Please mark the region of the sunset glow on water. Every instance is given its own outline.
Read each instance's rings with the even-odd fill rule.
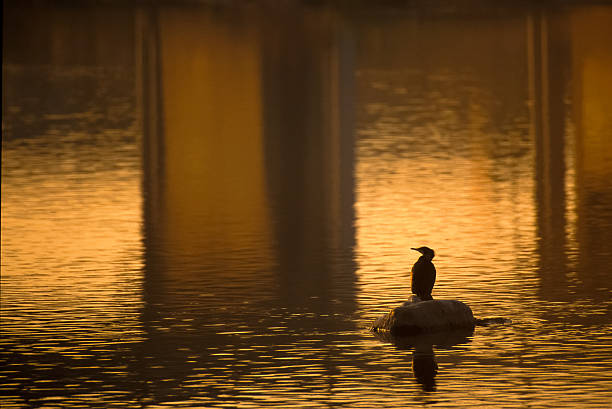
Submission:
[[[5,10],[3,73],[1,337],[0,344],[0,403],[3,408],[331,407],[568,407],[605,408],[612,402],[612,339],[609,267],[612,263],[612,126],[608,104],[612,98],[611,7],[557,4],[458,10],[436,7],[283,3],[164,4],[159,6],[33,3],[23,8],[8,1]],[[435,249],[436,282],[433,298],[465,301],[477,317],[504,317],[512,323],[405,338],[378,338],[367,329],[373,320],[410,297],[410,268],[420,255],[409,248],[424,245]]]

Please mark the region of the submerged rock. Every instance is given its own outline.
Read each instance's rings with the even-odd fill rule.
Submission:
[[[381,332],[388,332],[394,335],[411,335],[421,333],[463,328],[470,329],[474,328],[476,321],[469,306],[462,302],[455,300],[438,300],[420,301],[416,296],[411,301],[407,302],[375,320],[371,328],[372,331]]]

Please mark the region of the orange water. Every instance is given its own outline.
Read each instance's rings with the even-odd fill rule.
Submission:
[[[608,105],[612,97],[611,8],[602,6],[454,9],[450,7],[283,6],[256,3],[249,6],[172,6],[144,8],[133,6],[35,6],[5,9],[2,166],[2,323],[0,385],[2,407],[410,407],[608,407],[612,401],[609,267],[612,263],[612,127]],[[378,339],[365,329],[373,319],[409,297],[410,267],[419,256],[409,248],[424,245],[435,248],[438,276],[433,297],[465,301],[478,317],[506,317],[513,324],[476,329],[473,333],[440,334],[406,339]]]

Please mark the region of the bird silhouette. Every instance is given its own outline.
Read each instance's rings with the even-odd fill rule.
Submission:
[[[417,295],[422,301],[431,300],[433,299],[431,294],[436,278],[436,270],[432,262],[435,254],[433,249],[424,246],[417,248],[410,248],[422,254],[412,268],[412,274],[411,289],[412,293]]]

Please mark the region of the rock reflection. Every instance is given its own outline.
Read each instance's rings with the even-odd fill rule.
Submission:
[[[457,345],[470,343],[473,335],[473,329],[461,329],[463,330],[444,331],[422,334],[411,336],[394,336],[387,332],[372,332],[381,341],[393,344],[396,348],[401,350],[412,351],[412,369],[415,380],[421,387],[423,391],[428,392],[436,391],[437,387],[435,378],[438,373],[438,366],[435,355],[435,349],[451,349]]]

